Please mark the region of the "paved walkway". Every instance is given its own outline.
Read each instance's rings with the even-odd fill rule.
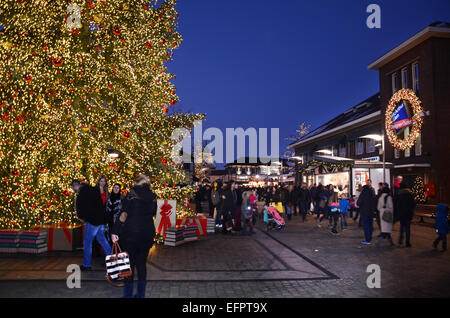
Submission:
[[[449,297],[450,269],[450,254],[431,249],[431,244],[435,236],[434,229],[428,226],[414,224],[412,228],[412,248],[361,246],[362,230],[350,220],[348,229],[336,236],[332,235],[324,220],[321,228],[317,227],[315,220],[311,217],[304,224],[296,216],[288,223],[286,231],[267,233],[260,228],[254,236],[227,236],[217,234],[177,247],[158,246],[152,249],[148,262],[148,280],[147,295],[151,297]],[[93,259],[93,272],[82,273],[81,289],[68,289],[66,285],[67,265],[81,263],[82,252],[69,253],[55,253],[38,256],[16,255],[12,256],[0,255],[0,297],[120,297],[121,290],[109,286],[104,280],[102,257]],[[369,264],[378,264],[381,269],[381,289],[369,289],[365,283],[369,274],[366,270]],[[395,241],[398,237],[398,223],[393,234]]]

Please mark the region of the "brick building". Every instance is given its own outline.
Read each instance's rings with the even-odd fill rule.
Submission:
[[[403,151],[396,150],[385,136],[386,154],[386,160],[393,163],[392,175],[402,175],[407,182],[412,185],[417,176],[422,177],[430,190],[429,203],[450,203],[450,168],[449,164],[450,154],[450,144],[449,140],[450,130],[450,23],[437,22],[432,24],[391,50],[368,66],[368,70],[379,70],[381,114],[382,127],[384,127],[386,108],[393,94],[400,89],[407,88],[414,90],[422,102],[423,110],[423,124],[420,136],[414,147]],[[409,132],[409,126],[402,133],[404,138]]]

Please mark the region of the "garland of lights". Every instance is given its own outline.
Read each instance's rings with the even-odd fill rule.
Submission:
[[[420,100],[415,93],[415,92],[409,89],[402,89],[395,93],[390,100],[385,114],[385,128],[388,138],[391,143],[396,149],[403,150],[411,148],[415,143],[418,138],[423,122],[421,115],[423,110],[421,104]],[[403,100],[408,101],[411,105],[413,112],[412,125],[410,133],[406,139],[400,139],[395,132],[391,127],[392,123],[392,115],[398,104]]]
[[[176,142],[170,137],[176,128],[187,128],[186,137],[196,121],[205,118],[202,114],[169,113],[169,109],[179,101],[175,86],[171,81],[176,75],[168,73],[167,64],[183,41],[178,29],[178,17],[175,0],[142,0],[104,1],[82,0],[34,1],[0,0],[0,229],[29,229],[36,225],[75,224],[79,222],[74,211],[74,194],[68,186],[74,178],[95,185],[100,175],[106,176],[110,188],[113,183],[119,182],[125,191],[131,187],[136,176],[142,173],[149,176],[153,192],[161,199],[181,201],[192,196],[195,188],[191,186],[180,187],[189,180],[181,165],[172,161],[172,151]],[[110,146],[119,156],[113,159],[108,152]],[[194,213],[186,206],[184,213]]]
[[[338,168],[336,169],[350,168],[354,165],[350,163],[330,163],[322,161],[316,160],[312,160],[301,166],[303,167],[299,170],[298,169],[298,173],[302,173],[307,169],[312,166],[319,164],[320,165],[325,166],[329,169]]]

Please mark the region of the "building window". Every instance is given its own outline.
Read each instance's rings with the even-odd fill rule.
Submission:
[[[422,154],[422,147],[421,138],[421,134],[419,131],[419,135],[416,141],[415,148],[415,156],[421,156]]]
[[[339,147],[339,157],[345,158],[346,156],[346,146],[345,144],[341,144]]]
[[[396,93],[398,89],[398,77],[396,73],[395,73],[393,74],[392,75],[392,94]]]
[[[364,141],[362,139],[358,139],[356,142],[356,155],[360,155],[364,153]]]
[[[339,146],[333,146],[332,150],[333,154],[333,156],[336,156],[336,158],[339,154]]]
[[[371,139],[367,139],[366,142],[366,152],[369,153],[375,152],[375,140]]]
[[[394,149],[394,157],[395,159],[399,159],[400,157],[400,150],[398,149]]]
[[[410,127],[406,127],[404,131],[404,139],[407,139],[409,135],[410,131]],[[410,157],[410,148],[406,148],[408,149],[405,149],[404,156],[406,157]]]
[[[405,68],[401,70],[402,78],[402,88],[408,88],[408,70],[409,69]]]
[[[419,90],[419,62],[418,64],[417,62],[412,64],[412,72],[413,90],[416,92],[420,91]]]

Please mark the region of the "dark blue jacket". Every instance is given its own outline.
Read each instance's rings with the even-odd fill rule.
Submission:
[[[448,234],[449,228],[447,217],[448,215],[448,207],[444,204],[438,204],[437,206],[438,212],[436,218],[436,232],[439,234]]]

